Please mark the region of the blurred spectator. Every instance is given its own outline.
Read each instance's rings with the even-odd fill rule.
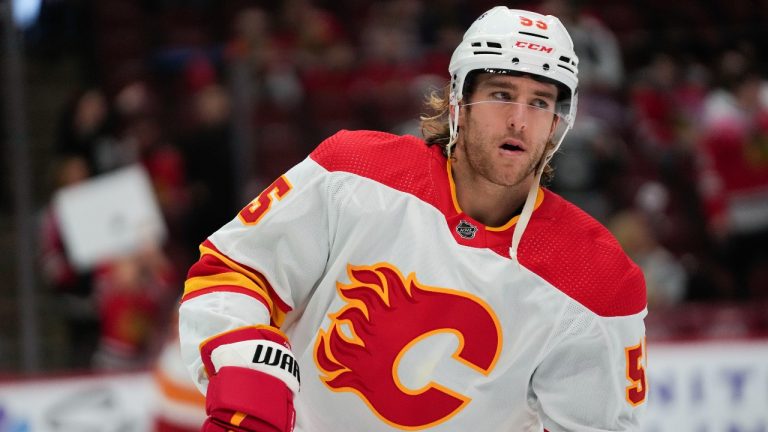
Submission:
[[[239,186],[235,183],[235,156],[232,150],[231,111],[229,96],[223,87],[213,81],[195,89],[191,95],[189,124],[179,141],[184,160],[189,203],[184,223],[187,228],[183,234],[185,244],[200,244],[211,230],[226,223],[233,215],[239,206],[238,195]]]
[[[177,265],[183,265],[182,244],[185,237],[184,224],[189,213],[189,196],[184,155],[179,147],[169,138],[173,130],[165,125],[158,97],[151,85],[142,80],[135,80],[127,84],[117,92],[114,103],[119,129],[118,138],[111,152],[111,161],[114,169],[137,163],[143,165],[150,177],[162,214],[169,229],[169,238],[164,250]]]
[[[63,362],[62,366],[69,368],[84,369],[90,366],[90,360],[96,348],[99,329],[99,323],[93,296],[93,275],[91,271],[78,270],[73,266],[65,248],[59,223],[53,209],[53,205],[49,204],[43,209],[40,222],[39,253],[41,275],[47,287],[52,292],[58,317],[64,322],[66,344],[61,351]],[[58,160],[54,169],[56,178],[54,191],[84,181],[91,175],[86,160],[79,156],[67,156]]]
[[[685,298],[686,282],[686,273],[684,268],[675,256],[658,243],[647,219],[641,212],[630,210],[618,213],[611,217],[608,223],[608,227],[615,236],[631,259],[640,266],[644,274],[646,281],[649,308],[661,307],[666,308],[679,304]]]
[[[160,123],[160,119],[150,115],[140,115],[125,122],[119,143],[124,147],[126,159],[122,160],[120,166],[125,166],[135,163],[141,163],[146,169],[152,181],[161,209],[169,224],[177,222],[186,206],[185,188],[185,173],[184,162],[181,152],[178,147],[167,139],[165,129]]]
[[[755,63],[756,59],[749,58],[747,53],[752,52],[749,47],[724,51],[715,61],[715,87],[711,89],[706,99],[704,109],[704,125],[709,129],[720,125],[745,127],[748,123],[750,116],[766,108],[768,104],[768,88],[765,81]]]
[[[397,125],[414,117],[414,102],[409,91],[409,85],[419,74],[422,49],[419,31],[420,3],[409,0],[399,0],[392,2],[373,3],[368,13],[367,24],[362,30],[360,36],[360,46],[361,58],[358,75],[352,86],[356,106],[365,128],[391,131]]]
[[[768,298],[768,251],[765,247],[768,242],[768,108],[765,97],[768,87],[760,74],[753,69],[745,55],[730,50],[722,56],[720,70],[720,85],[707,96],[704,114],[703,135],[700,142],[699,186],[704,202],[709,229],[714,238],[721,244],[725,261],[732,271],[736,284],[737,298]]]
[[[115,96],[113,105],[107,98],[103,91],[97,88],[88,89],[76,97],[73,103],[63,111],[56,144],[57,154],[63,156],[80,156],[87,162],[91,175],[98,175],[139,161],[140,143],[133,139],[130,127],[138,120],[152,112],[154,102],[146,84],[141,80],[130,82],[120,89]]]
[[[235,32],[227,47],[228,58],[231,62],[245,67],[251,80],[255,84],[252,88],[254,98],[257,104],[265,104],[276,107],[284,111],[289,111],[297,107],[303,97],[303,93],[296,68],[297,58],[297,45],[301,42],[305,43],[304,49],[305,57],[320,43],[317,39],[299,37],[299,30],[306,31],[314,27],[311,22],[302,21],[294,23],[297,27],[292,27],[294,34],[277,34],[267,14],[261,9],[252,7],[243,9],[236,15],[234,26]],[[313,17],[308,11],[301,11],[300,17],[307,15]],[[275,113],[260,111],[262,115],[270,116]],[[292,2],[287,2],[283,8],[289,8]]]
[[[239,191],[246,187],[243,183],[268,183],[272,181],[267,173],[288,165],[298,158],[305,156],[298,137],[301,132],[312,127],[306,120],[298,127],[305,98],[305,92],[300,80],[299,64],[302,58],[308,61],[324,42],[300,36],[312,26],[308,19],[331,17],[309,6],[307,10],[292,7],[297,2],[285,2],[273,20],[263,9],[255,7],[242,8],[235,17],[234,33],[226,48],[232,99],[231,103],[234,108],[234,147],[240,153],[238,168]],[[271,134],[254,132],[271,130],[276,128],[291,132],[291,136],[282,137]],[[312,55],[301,55],[298,50],[304,50]]]
[[[291,46],[293,53],[293,60],[300,69],[314,66],[323,61],[326,51],[335,45],[341,43],[345,40],[345,35],[341,24],[335,15],[318,7],[309,0],[290,0],[283,2],[278,18],[279,22],[275,32],[276,38]]]
[[[324,54],[323,60],[311,65],[307,65],[303,68],[301,76],[303,86],[306,91],[306,104],[305,109],[308,116],[306,120],[310,127],[312,133],[305,138],[310,141],[316,141],[336,130],[345,128],[352,129],[360,127],[359,121],[355,118],[355,100],[351,92],[351,87],[357,74],[356,65],[356,54],[353,47],[347,43],[341,43],[329,48]]]
[[[599,220],[605,221],[612,212],[627,205],[626,197],[631,194],[628,182],[629,173],[637,169],[629,163],[626,144],[610,124],[586,113],[579,113],[573,129],[564,148],[555,155],[553,163],[557,173],[551,186],[553,190],[570,200]]]
[[[169,314],[176,296],[180,282],[179,276],[160,248],[155,245],[147,245],[144,249],[102,265],[95,273],[95,291],[100,323],[100,334],[98,347],[93,359],[93,366],[98,369],[107,370],[128,370],[148,367],[151,361],[157,354],[162,343]]]
[[[114,167],[111,158],[112,149],[116,147],[115,126],[115,118],[106,96],[100,89],[94,87],[86,90],[76,95],[73,100],[64,110],[60,119],[58,134],[55,145],[56,154],[60,157],[76,156],[82,158],[86,161],[90,175],[95,175],[105,172]]]
[[[646,156],[655,157],[660,154],[664,154],[677,146],[677,131],[682,119],[675,93],[680,83],[679,74],[679,66],[671,55],[664,53],[657,53],[648,65],[638,71],[631,85],[631,100],[633,111],[633,117],[637,123],[635,127],[636,131],[638,144],[647,151]]]
[[[569,32],[573,41],[575,51],[579,59],[579,81],[580,89],[588,93],[599,92],[612,92],[618,90],[623,83],[624,77],[624,69],[620,47],[617,39],[613,32],[596,16],[587,12],[582,1],[564,0],[547,0],[542,5],[543,12],[559,17]]]
[[[423,8],[419,20],[422,44],[421,65],[421,73],[427,75],[431,75],[444,81],[448,81],[444,71],[448,70],[450,60],[453,50],[452,48],[458,45],[461,40],[463,35],[462,26],[454,19],[444,17],[442,21],[438,21],[441,17],[431,8]]]
[[[634,139],[644,158],[650,162],[649,170],[651,175],[659,174],[669,181],[676,181],[681,175],[681,170],[692,180],[691,166],[695,143],[699,130],[697,122],[701,119],[708,83],[708,78],[699,65],[694,63],[686,67],[672,54],[660,52],[654,55],[650,63],[636,72],[629,88]]]
[[[629,89],[632,125],[630,132],[634,155],[633,159],[635,168],[643,184],[656,186],[664,189],[664,194],[669,195],[663,210],[665,223],[663,229],[657,229],[658,240],[677,253],[697,251],[696,255],[702,255],[706,248],[706,233],[702,222],[701,205],[698,195],[689,193],[696,189],[695,150],[696,142],[701,131],[697,123],[700,119],[707,88],[708,78],[695,63],[686,66],[673,54],[660,52],[654,55],[649,63],[634,74]]]

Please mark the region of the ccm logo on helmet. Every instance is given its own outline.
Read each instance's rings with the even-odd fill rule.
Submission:
[[[523,41],[518,41],[515,43],[515,47],[522,48],[526,48],[530,50],[549,53],[553,52],[553,48],[534,43]]]

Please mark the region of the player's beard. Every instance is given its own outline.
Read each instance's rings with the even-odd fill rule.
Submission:
[[[470,110],[467,110],[462,138],[458,144],[459,150],[463,155],[474,177],[478,176],[493,184],[506,187],[527,186],[534,176],[534,172],[542,160],[543,154],[547,146],[546,143],[533,143],[521,134],[509,133],[502,135],[497,135],[487,132],[484,128],[473,125]],[[498,146],[508,138],[515,138],[526,144],[526,150],[521,156],[511,159],[502,158],[498,154]]]

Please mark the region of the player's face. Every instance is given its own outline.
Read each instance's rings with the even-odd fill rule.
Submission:
[[[499,186],[518,186],[530,181],[559,120],[554,111],[558,88],[553,84],[539,82],[529,77],[492,74],[483,74],[477,77],[478,82],[474,92],[460,109],[459,121],[460,133],[457,145],[457,163],[465,163],[472,174]]]

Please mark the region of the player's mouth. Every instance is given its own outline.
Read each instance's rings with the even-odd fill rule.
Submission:
[[[511,139],[506,141],[499,146],[500,152],[505,155],[512,155],[519,154],[525,152],[525,149],[522,143],[518,140]]]

